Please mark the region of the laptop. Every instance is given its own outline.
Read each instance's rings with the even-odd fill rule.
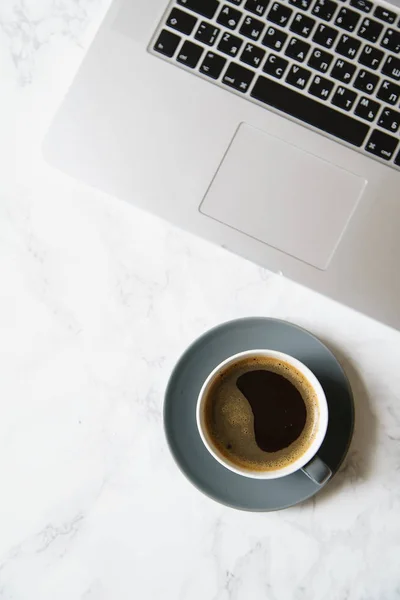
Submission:
[[[82,66],[45,139],[44,152],[49,163],[91,185],[152,212],[223,247],[399,329],[400,318],[400,3],[366,0],[115,0],[85,59]]]

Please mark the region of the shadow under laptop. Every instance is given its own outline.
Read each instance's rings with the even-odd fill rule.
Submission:
[[[354,398],[355,420],[354,431],[348,452],[334,477],[317,495],[304,502],[302,506],[319,504],[329,499],[339,493],[341,489],[350,486],[356,486],[369,478],[372,473],[372,459],[377,437],[377,420],[371,408],[372,400],[369,395],[365,384],[363,380],[351,359],[344,351],[325,339],[320,338],[323,343],[333,352],[343,368],[349,380]]]

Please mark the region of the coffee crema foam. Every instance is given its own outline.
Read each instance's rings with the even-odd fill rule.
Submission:
[[[245,358],[221,370],[209,389],[204,403],[203,414],[206,431],[211,443],[223,457],[238,467],[253,471],[271,471],[286,467],[299,459],[311,445],[318,429],[319,417],[319,410],[317,394],[305,376],[293,366],[279,359],[261,356]],[[265,370],[282,376],[295,386],[302,398],[306,409],[306,421],[303,429],[298,438],[287,447],[275,452],[265,452],[257,445],[254,430],[254,415],[249,402],[236,386],[237,379],[245,373],[257,370]],[[266,402],[268,402],[268,392],[266,388]]]

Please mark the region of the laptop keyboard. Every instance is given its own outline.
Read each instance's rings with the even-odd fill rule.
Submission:
[[[400,11],[391,10],[370,0],[227,0],[174,0],[169,6],[150,45],[151,52],[243,97],[297,120],[399,170],[400,164]]]

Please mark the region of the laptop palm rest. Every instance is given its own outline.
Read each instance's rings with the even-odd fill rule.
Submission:
[[[202,213],[283,252],[322,270],[326,269],[355,210],[367,183],[364,179],[333,164],[323,160],[281,139],[269,135],[262,131],[243,123],[238,129],[199,208]]]

